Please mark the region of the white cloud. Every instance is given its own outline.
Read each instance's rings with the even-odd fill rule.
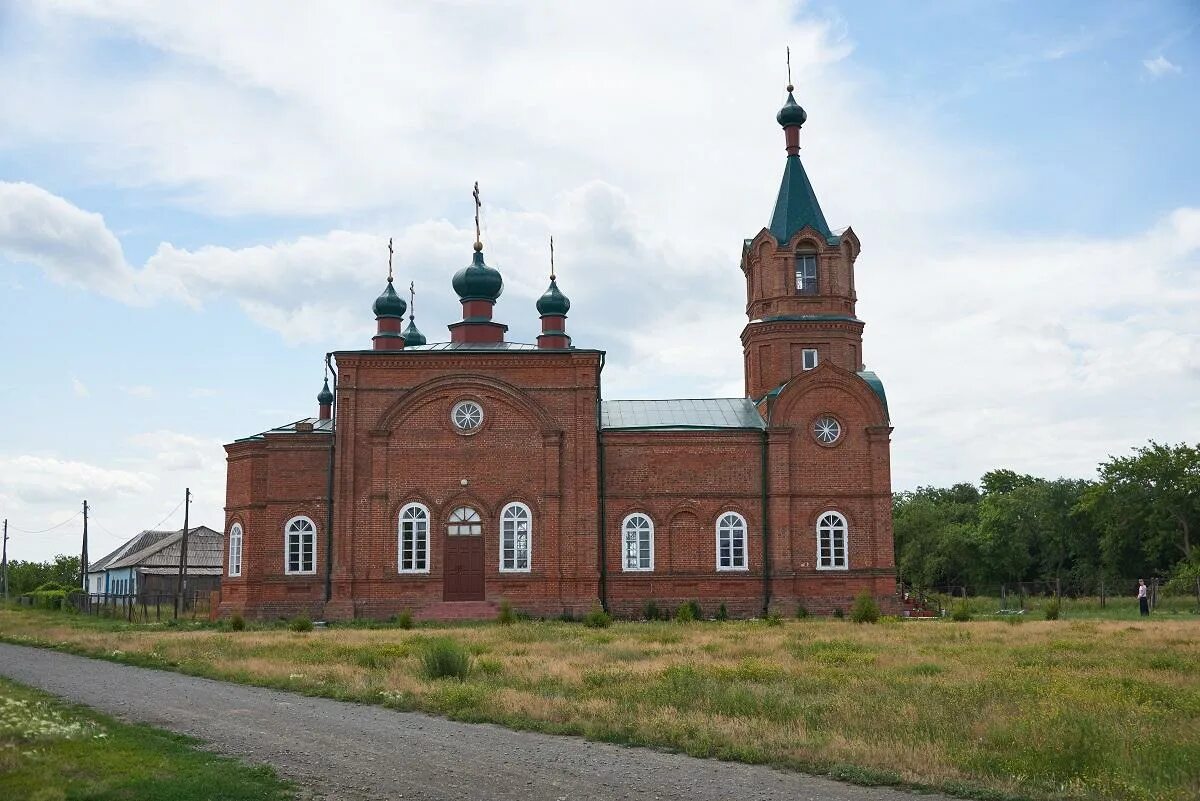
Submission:
[[[1178,74],[1182,72],[1182,67],[1173,63],[1160,54],[1152,59],[1147,59],[1143,60],[1143,65],[1147,72],[1154,78],[1159,78],[1171,74]]]
[[[0,181],[0,255],[16,261],[27,261],[39,266],[53,279],[61,283],[86,287],[126,302],[136,302],[138,298],[133,286],[133,270],[126,264],[120,243],[108,228],[100,214],[84,211],[65,200],[35,185]]]
[[[77,378],[72,378],[72,390],[75,396],[81,398],[85,398],[89,396],[90,392],[87,386],[82,381]]]

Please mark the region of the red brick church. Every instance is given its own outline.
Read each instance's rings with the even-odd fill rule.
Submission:
[[[770,224],[742,244],[747,323],[743,331],[745,397],[712,399],[608,400],[601,393],[605,352],[576,345],[566,331],[570,303],[551,273],[549,287],[536,303],[542,331],[535,344],[512,343],[492,313],[503,288],[502,273],[487,264],[478,236],[471,264],[455,274],[451,283],[462,304],[462,319],[449,325],[449,342],[427,344],[390,278],[373,307],[378,329],[369,349],[337,351],[328,361],[334,377],[317,396],[320,414],[228,444],[225,577],[219,613],[263,617],[304,613],[320,618],[385,617],[407,609],[419,617],[486,617],[502,599],[532,615],[582,614],[599,603],[617,615],[637,616],[650,600],[665,609],[695,599],[709,616],[723,603],[732,615],[753,616],[765,611],[832,613],[865,589],[893,609],[896,591],[891,514],[889,414],[882,384],[862,363],[862,321],[855,314],[854,264],[861,246],[853,230],[831,231],[799,158],[799,134],[807,116],[788,87],[787,102],[778,114],[788,156]]]

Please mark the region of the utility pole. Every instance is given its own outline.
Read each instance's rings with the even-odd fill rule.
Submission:
[[[190,488],[185,488],[184,515],[184,523],[182,532],[181,543],[180,565],[178,577],[176,609],[176,617],[180,616],[184,610],[185,596],[187,584],[186,577],[187,554],[190,496]]]
[[[83,502],[83,526],[82,539],[81,562],[81,572],[82,588],[85,594],[87,593],[88,548],[88,503],[86,499]]]
[[[0,557],[0,580],[3,584],[3,596],[4,600],[8,600],[9,596],[8,573],[7,552],[7,544],[8,536],[7,532],[8,524],[7,518],[3,520],[3,544],[2,557]]]

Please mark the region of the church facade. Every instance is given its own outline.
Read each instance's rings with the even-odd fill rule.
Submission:
[[[890,422],[882,383],[862,365],[862,322],[855,314],[854,264],[861,246],[853,230],[831,231],[799,159],[799,134],[807,117],[788,87],[787,102],[778,114],[788,156],[771,223],[742,245],[748,321],[743,331],[745,394],[738,398],[624,401],[602,397],[603,351],[577,346],[566,332],[569,303],[554,277],[536,306],[543,328],[536,344],[510,343],[492,313],[503,286],[501,273],[487,265],[478,235],[472,263],[452,277],[464,317],[449,326],[449,342],[427,344],[390,277],[374,308],[378,329],[369,349],[338,351],[327,360],[335,378],[318,395],[318,415],[230,443],[227,450],[226,551],[218,614],[258,617],[305,614],[324,619],[383,618],[407,609],[419,618],[490,617],[501,599],[531,615],[583,614],[598,603],[618,616],[638,616],[650,600],[663,609],[695,600],[709,616],[722,604],[733,616],[835,612],[865,590],[889,610],[897,607],[891,515]]]

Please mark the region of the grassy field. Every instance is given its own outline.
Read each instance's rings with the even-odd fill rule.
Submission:
[[[712,623],[618,623],[605,630],[576,624],[540,622],[415,630],[339,628],[300,633],[277,629],[242,631],[137,626],[44,613],[0,610],[0,636],[9,641],[50,645],[121,661],[514,727],[675,749],[696,755],[798,768],[859,782],[917,785],[978,797],[1179,800],[1200,798],[1200,623],[1192,616],[1142,622],[1083,620],[1038,621],[898,622],[867,626],[832,620]],[[458,642],[474,656],[469,674],[463,681],[426,678],[421,658],[435,642]]]
[[[151,799],[158,801],[281,801],[295,797],[290,788],[266,768],[248,766],[198,749],[186,738],[144,726],[128,725],[84,708],[68,705],[43,693],[0,679],[0,798],[29,801]]]

